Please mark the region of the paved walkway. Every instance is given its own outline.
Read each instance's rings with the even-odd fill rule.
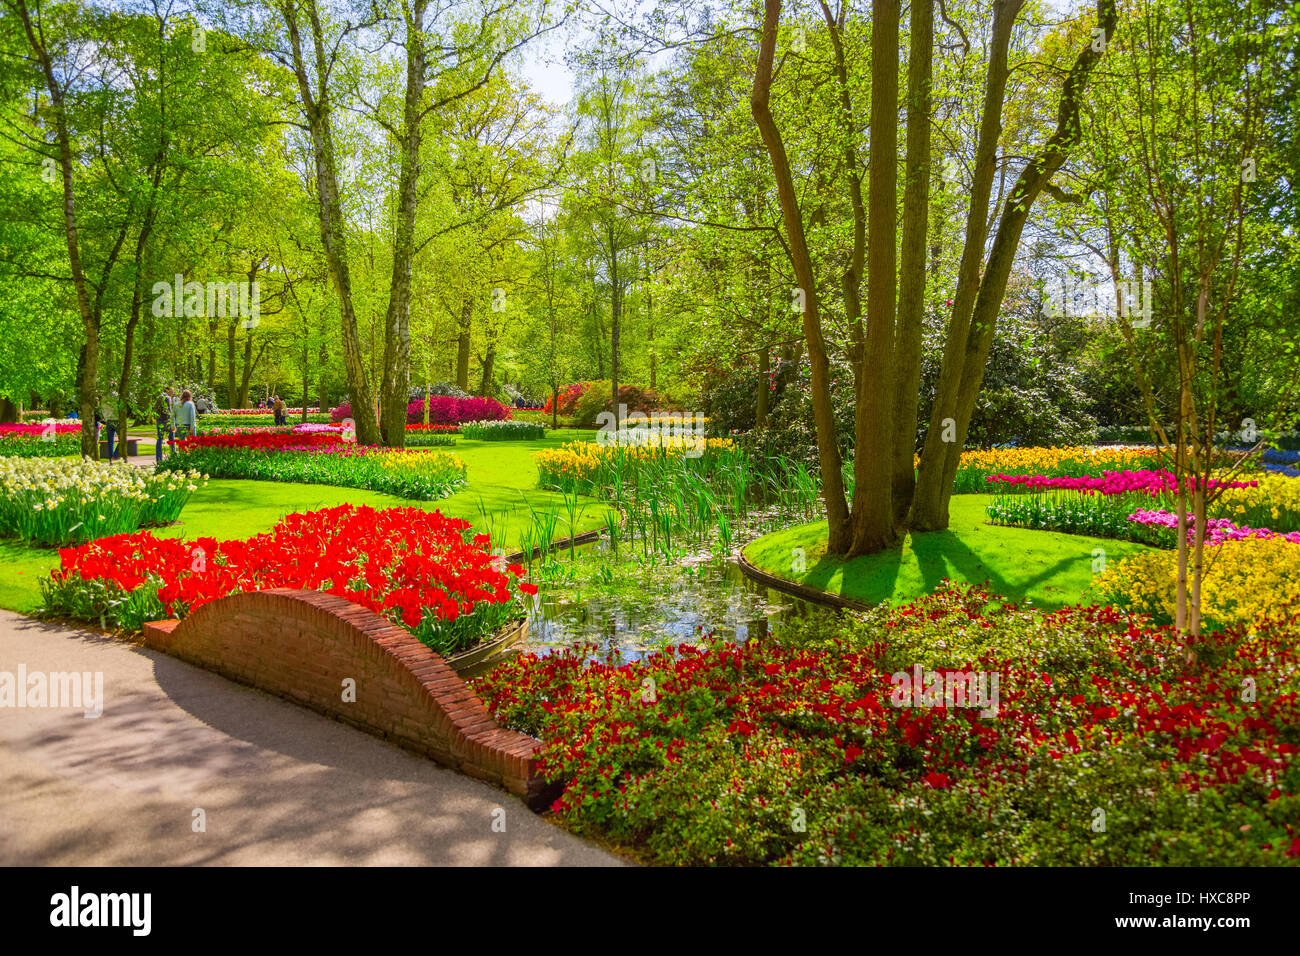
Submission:
[[[538,818],[515,797],[444,768],[338,722],[153,651],[95,633],[50,625],[0,610],[0,672],[103,672],[103,716],[87,718],[80,709],[0,709],[0,865],[609,865],[620,860]],[[204,811],[206,832],[194,832],[195,809]]]

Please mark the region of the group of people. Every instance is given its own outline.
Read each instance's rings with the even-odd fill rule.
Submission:
[[[164,431],[174,451],[177,430],[184,437],[197,435],[197,410],[190,391],[184,389],[177,400],[174,387],[169,386],[156,398],[154,410],[156,425],[156,462],[161,463]]]
[[[177,399],[175,387],[168,387],[156,398],[153,408],[156,427],[156,462],[161,463],[163,456],[164,433],[174,450],[177,430],[183,437],[197,434],[197,409],[190,391],[184,389]],[[99,406],[95,411],[95,424],[103,428],[103,439],[107,444],[107,460],[125,457],[122,446],[126,439],[124,428],[122,441],[116,441],[119,430],[118,414],[116,403]]]
[[[274,424],[277,426],[287,425],[287,408],[282,398],[277,395],[273,395],[269,400],[269,404],[274,416]],[[259,409],[265,409],[268,405],[268,400],[259,400]]]

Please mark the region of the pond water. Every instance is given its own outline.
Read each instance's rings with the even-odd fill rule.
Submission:
[[[796,627],[812,617],[837,613],[770,589],[744,576],[735,558],[684,560],[675,564],[650,568],[629,568],[627,561],[613,562],[601,558],[599,549],[580,558],[579,582],[560,579],[549,585],[541,572],[530,577],[542,587],[529,615],[529,635],[515,648],[543,655],[583,644],[592,658],[603,658],[615,651],[623,660],[634,660],[667,646],[706,640],[713,642],[779,638],[785,628]],[[561,567],[569,560],[565,556],[556,563]]]

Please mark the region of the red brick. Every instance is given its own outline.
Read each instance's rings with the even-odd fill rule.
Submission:
[[[437,653],[377,614],[338,597],[317,592],[281,589],[236,595],[201,606],[183,621],[152,622],[144,626],[145,644],[239,681],[287,698],[402,745],[474,777],[494,782],[531,801],[541,796],[544,782],[536,778],[538,740],[499,727],[475,693]],[[357,681],[357,702],[342,702],[342,679],[347,676]]]

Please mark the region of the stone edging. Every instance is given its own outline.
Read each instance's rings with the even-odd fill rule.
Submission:
[[[870,606],[858,601],[835,594],[795,583],[773,575],[758,568],[747,559],[742,549],[737,552],[737,560],[742,573],[753,580],[773,589],[815,604],[860,612],[869,610]]]
[[[554,553],[570,547],[570,543],[576,547],[598,540],[602,532],[599,528],[567,538],[564,538],[550,544],[548,548],[549,553]],[[505,556],[508,563],[518,563],[528,560],[527,553],[521,551]],[[540,558],[542,550],[540,546],[533,549],[532,559]]]

